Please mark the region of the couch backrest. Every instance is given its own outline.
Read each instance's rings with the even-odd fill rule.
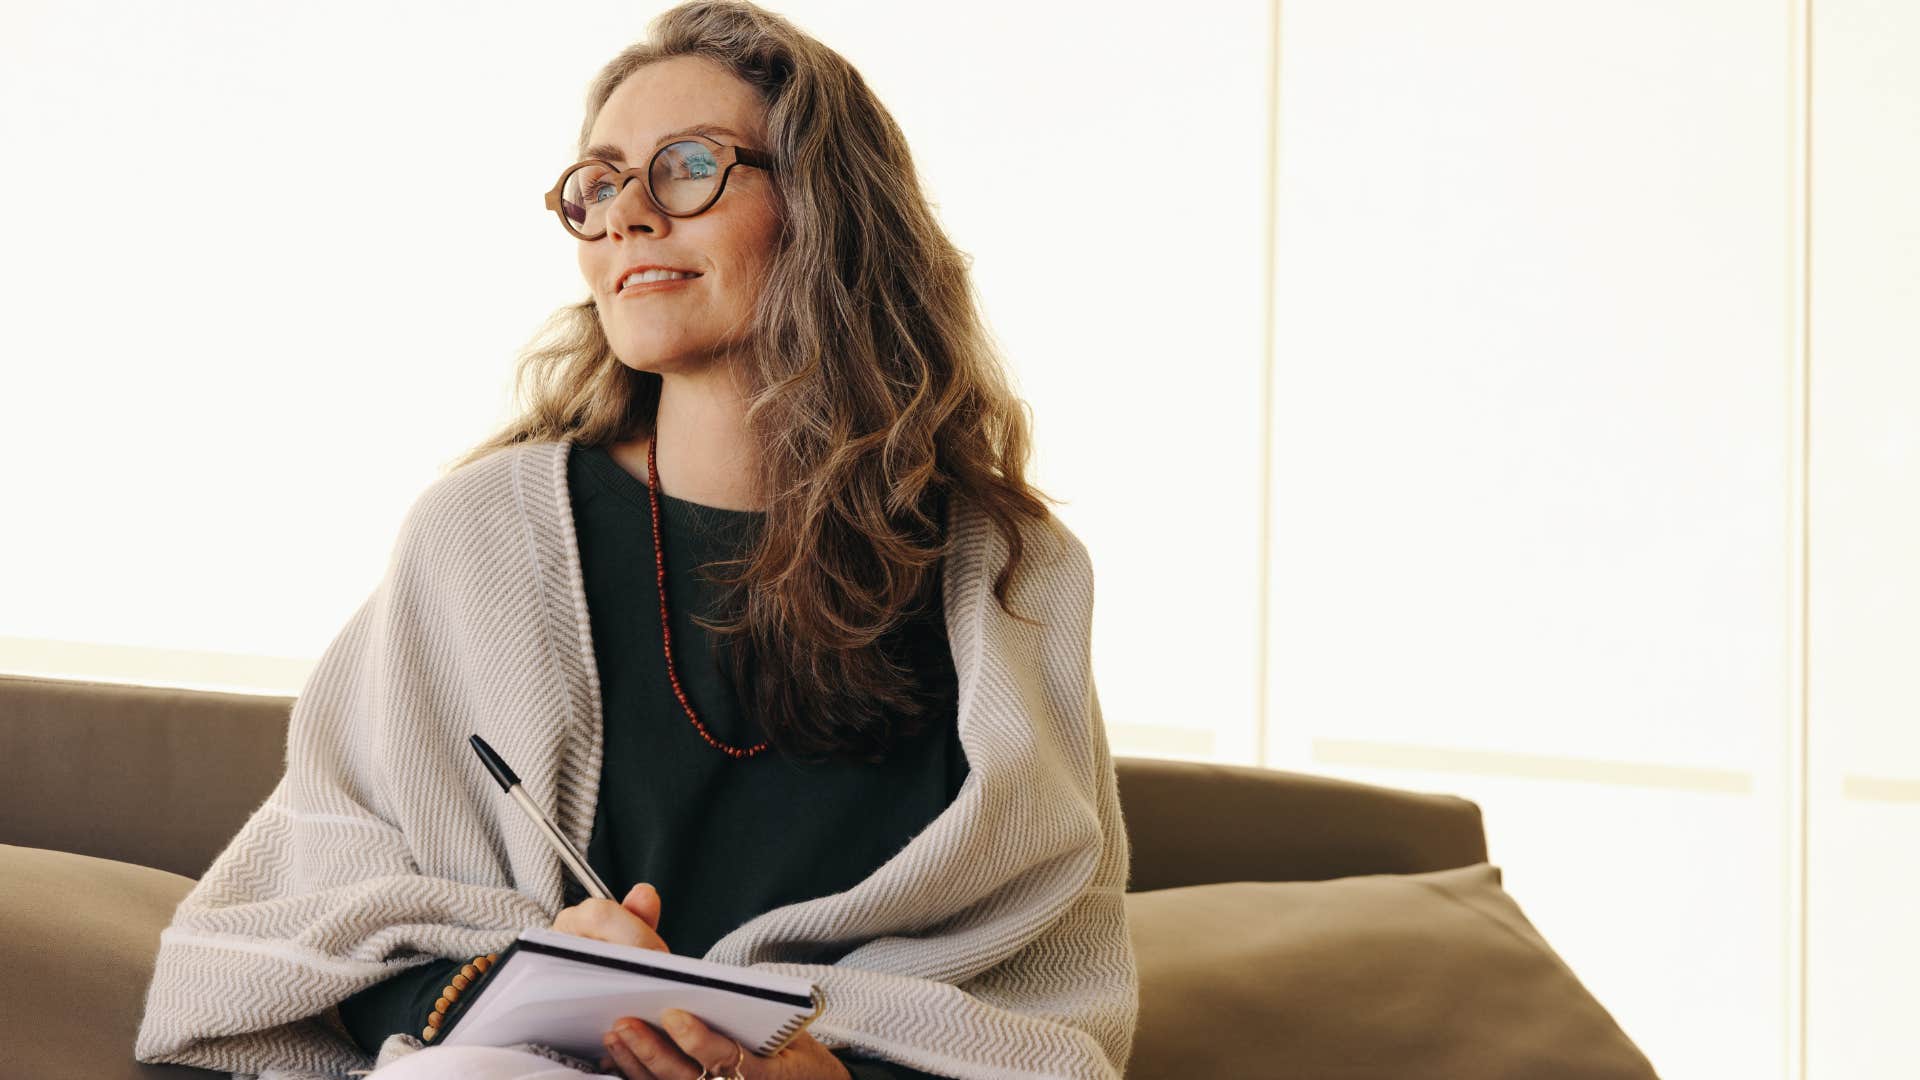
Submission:
[[[286,727],[294,697],[224,693],[0,674],[0,761],[10,778],[0,789],[0,843],[54,849],[142,864],[197,878],[272,790],[285,770]],[[1425,872],[1487,860],[1479,808],[1468,800],[1279,770],[1123,756],[1115,759],[1123,816],[1132,848],[1131,890],[1239,880],[1321,880],[1358,874]]]

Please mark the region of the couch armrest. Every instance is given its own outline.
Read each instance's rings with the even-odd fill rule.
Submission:
[[[0,843],[72,852],[155,867],[197,879],[279,781],[283,773],[288,720],[294,698],[0,674],[0,761],[19,763],[0,787]]]
[[[1485,862],[1487,854],[1480,808],[1474,802],[1452,795],[1417,792],[1283,770],[1151,758],[1115,757],[1123,814],[1132,849],[1130,892],[1232,881],[1316,881],[1357,875],[1422,873]]]

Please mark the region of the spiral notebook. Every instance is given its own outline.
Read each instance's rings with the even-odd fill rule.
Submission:
[[[810,980],[588,938],[543,928],[523,930],[486,973],[448,1012],[434,1045],[508,1046],[525,1041],[543,1044],[585,1060],[596,1060],[605,1054],[602,1036],[622,1017],[635,1016],[657,1026],[665,1009],[684,1009],[753,1053],[770,1056],[784,1047],[822,1012],[825,994]]]

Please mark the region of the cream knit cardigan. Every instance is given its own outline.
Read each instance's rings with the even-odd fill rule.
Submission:
[[[373,1059],[355,1046],[333,1007],[348,995],[421,963],[503,950],[523,928],[548,927],[561,907],[565,867],[521,810],[500,792],[466,742],[477,731],[517,770],[525,789],[582,851],[588,847],[602,765],[602,704],[567,484],[568,441],[518,443],[436,479],[407,511],[383,578],[319,659],[290,713],[285,776],[177,907],[161,941],[133,1054],[138,1061],[181,1063],[262,1079],[339,1078],[422,1048],[417,1036],[393,1033]],[[945,619],[958,677],[958,730],[971,770],[955,800],[891,859],[847,891],[773,908],[716,941],[705,958],[814,980],[824,989],[825,1010],[809,1029],[819,1041],[961,1079],[1120,1077],[1130,1054],[1138,1004],[1137,973],[1122,900],[1130,862],[1114,771],[1090,668],[1093,569],[1085,546],[1055,515],[1022,531],[1026,552],[1009,598],[1038,628],[1008,618],[989,591],[1009,549],[987,516],[956,497],[948,521],[955,544],[944,574]]]

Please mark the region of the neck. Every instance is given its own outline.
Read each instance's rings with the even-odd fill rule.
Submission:
[[[659,491],[690,502],[731,510],[763,510],[759,484],[758,454],[745,425],[745,398],[725,364],[715,364],[694,374],[664,374],[656,426]],[[637,475],[647,476],[645,437],[635,442],[639,455]]]

